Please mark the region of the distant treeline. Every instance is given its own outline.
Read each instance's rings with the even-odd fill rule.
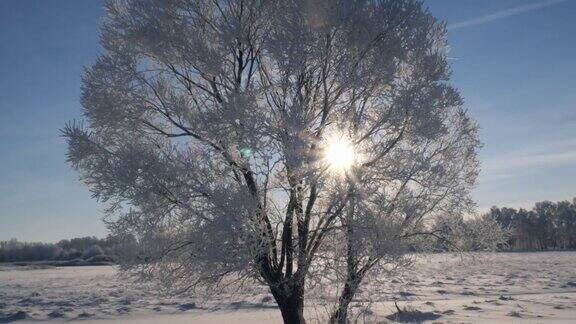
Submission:
[[[114,262],[121,254],[126,245],[125,244],[121,245],[118,239],[111,237],[101,239],[94,237],[83,237],[66,240],[62,240],[57,243],[37,243],[21,242],[14,239],[7,241],[0,241],[0,262],[20,262],[43,261],[59,261],[82,260],[92,262]]]
[[[567,201],[553,202],[547,201],[536,203],[532,210],[494,207],[486,214],[476,219],[465,220],[461,217],[446,217],[438,219],[433,229],[447,238],[433,241],[434,251],[446,251],[451,249],[454,244],[458,250],[481,250],[488,245],[485,241],[494,241],[506,236],[506,244],[498,244],[501,250],[553,250],[576,249],[576,198],[571,202]],[[120,239],[110,236],[104,239],[93,237],[74,238],[69,240],[62,240],[57,243],[35,243],[21,242],[14,239],[7,241],[0,241],[0,262],[66,261],[85,261],[89,263],[100,262],[116,262],[123,256],[137,250],[136,240],[132,237]],[[507,232],[505,236],[502,231]]]
[[[516,250],[553,250],[576,249],[576,197],[572,202],[566,201],[554,202],[546,201],[536,203],[532,210],[508,208],[504,207],[503,208],[493,207],[487,215],[494,219],[504,228],[508,228],[510,231],[508,242],[509,249]]]

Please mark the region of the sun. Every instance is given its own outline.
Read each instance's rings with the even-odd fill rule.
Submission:
[[[348,170],[353,166],[356,159],[356,155],[352,143],[347,138],[343,137],[335,137],[329,141],[328,141],[325,152],[325,159],[328,164],[333,171],[344,172]]]

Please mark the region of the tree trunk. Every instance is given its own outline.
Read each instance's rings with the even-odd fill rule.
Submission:
[[[356,248],[353,241],[354,233],[354,227],[353,223],[354,219],[354,213],[355,207],[353,197],[352,197],[346,217],[346,227],[347,251],[346,249],[347,257],[347,274],[346,281],[338,301],[338,306],[331,317],[329,323],[334,324],[346,324],[348,315],[348,307],[362,279],[363,271],[357,268],[358,265],[356,253]]]
[[[291,289],[286,287],[280,288],[271,288],[271,291],[278,305],[282,315],[283,320],[285,324],[305,324],[306,322],[303,314],[304,308],[304,297],[303,295],[304,291],[303,287],[292,287]]]
[[[332,315],[329,322],[331,324],[345,324],[349,322],[347,320],[348,316],[348,307],[354,296],[361,280],[360,278],[354,279],[349,277],[346,282],[341,295],[340,295],[337,308]]]

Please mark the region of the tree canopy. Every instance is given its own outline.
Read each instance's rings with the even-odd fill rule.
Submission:
[[[357,255],[359,263],[376,264],[388,255],[391,242],[401,242],[421,229],[426,219],[442,213],[460,213],[473,207],[469,194],[479,169],[476,154],[479,144],[476,124],[468,117],[459,93],[449,82],[445,26],[428,12],[419,0],[337,1],[316,0],[264,1],[145,0],[108,3],[101,39],[104,52],[83,74],[82,101],[85,123],[71,123],[63,130],[69,145],[68,158],[97,198],[108,205],[109,227],[117,233],[131,233],[140,241],[145,259],[134,260],[133,268],[160,275],[169,286],[187,289],[202,284],[219,283],[223,276],[246,274],[268,284],[287,322],[303,322],[302,310],[305,281],[325,239],[333,235],[346,235],[347,247],[355,246],[367,254]],[[346,143],[346,150],[355,152],[337,171],[330,149],[336,143]]]

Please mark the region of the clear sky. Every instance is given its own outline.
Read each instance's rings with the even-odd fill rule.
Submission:
[[[427,4],[434,15],[448,22],[454,83],[462,92],[470,112],[481,125],[481,138],[484,144],[481,154],[483,169],[474,196],[481,212],[493,205],[520,207],[528,207],[536,201],[572,199],[576,193],[576,0],[426,0]],[[85,235],[105,236],[106,231],[101,221],[102,207],[90,198],[90,192],[78,182],[77,176],[65,162],[66,145],[59,135],[59,129],[69,120],[80,117],[80,76],[83,66],[91,64],[101,49],[98,44],[98,27],[103,15],[102,1],[54,0],[0,0],[0,241],[12,238],[33,241],[51,241]]]

